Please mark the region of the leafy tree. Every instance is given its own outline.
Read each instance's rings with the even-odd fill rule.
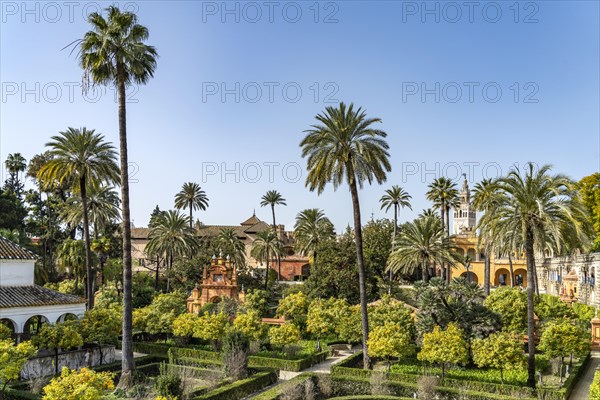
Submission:
[[[27,215],[27,210],[12,191],[2,190],[0,188],[0,228],[3,228],[11,230],[15,229],[21,232],[24,228],[24,220]]]
[[[177,316],[173,321],[172,331],[174,335],[188,339],[192,337],[195,331],[196,327],[199,318],[196,314],[188,313],[184,313]]]
[[[248,338],[240,332],[235,330],[228,330],[223,341],[222,357],[225,375],[235,380],[246,379],[248,372],[248,359],[249,345]]]
[[[572,320],[576,318],[576,315],[573,308],[569,306],[558,298],[559,297],[546,294],[543,294],[535,297],[535,305],[536,313],[540,320],[544,323],[555,321],[560,321],[564,319]],[[591,318],[585,321],[587,326]]]
[[[41,349],[53,350],[55,354],[55,374],[58,374],[58,359],[59,349],[67,350],[78,347],[83,345],[83,338],[76,327],[66,323],[60,323],[55,325],[45,324],[43,325],[41,330],[33,339],[34,344]]]
[[[283,248],[283,243],[273,229],[267,229],[256,234],[256,237],[252,244],[251,254],[255,259],[266,263],[265,276],[265,285],[264,289],[268,291],[269,263],[271,258],[280,256]]]
[[[416,268],[420,268],[425,282],[429,281],[429,272],[433,264],[436,263],[443,265],[447,264],[448,268],[455,267],[458,262],[462,261],[455,244],[447,237],[440,219],[435,216],[420,216],[411,223],[406,224],[395,243],[395,249],[388,259],[388,268],[392,269],[395,273],[405,274],[412,274]]]
[[[52,379],[48,385],[44,389],[44,393],[43,400],[99,400],[103,398],[105,391],[114,389],[114,385],[112,376],[113,374],[109,372],[96,372],[87,368],[83,368],[78,371],[74,370],[70,370],[66,367],[63,367],[61,375]]]
[[[283,317],[288,320],[291,320],[302,332],[306,326],[307,316],[309,305],[308,297],[302,292],[297,292],[289,295],[280,300],[276,313],[276,317]]]
[[[269,311],[269,302],[270,295],[268,291],[259,289],[255,289],[253,290],[248,290],[248,291],[245,297],[245,301],[246,307],[250,310],[255,310],[261,318],[267,315]]]
[[[502,331],[520,334],[524,334],[527,330],[527,296],[525,292],[519,288],[502,287],[495,290],[485,299],[483,304],[492,311],[500,315],[502,324]]]
[[[439,364],[442,369],[442,380],[444,379],[446,367],[450,365],[465,364],[469,361],[468,344],[463,338],[464,334],[457,324],[451,322],[445,330],[441,330],[439,326],[436,326],[433,331],[424,335],[421,350],[416,357],[422,361]]]
[[[129,182],[126,123],[126,87],[134,83],[145,84],[153,77],[156,66],[157,52],[155,48],[144,43],[149,37],[148,29],[137,22],[137,16],[130,12],[121,12],[116,6],[109,6],[106,10],[108,15],[107,19],[95,11],[88,16],[88,21],[92,27],[91,31],[86,32],[82,40],[76,41],[80,46],[80,63],[84,73],[84,81],[102,85],[115,84],[118,90],[118,104],[120,155],[120,178],[122,213],[123,265],[123,289],[124,293],[123,308],[123,341],[122,376],[118,384],[124,388],[131,386],[134,366],[132,331],[132,271],[131,248],[131,229],[129,195]]]
[[[587,209],[592,221],[595,237],[591,251],[600,251],[600,173],[597,172],[581,179],[578,183],[577,187],[578,187],[582,202]]]
[[[325,215],[323,211],[317,208],[303,210],[297,214],[294,229],[294,237],[296,241],[296,246],[297,250],[300,254],[312,256],[313,268],[316,264],[317,256],[319,247],[323,242],[331,240],[335,237],[334,227],[330,220]]]
[[[271,327],[268,334],[270,344],[275,347],[280,348],[284,348],[285,346],[294,344],[300,341],[301,337],[299,328],[291,322],[287,322],[283,324],[284,325]]]
[[[369,306],[368,311],[372,327],[381,327],[387,324],[394,324],[400,326],[409,333],[410,337],[414,339],[415,335],[415,330],[414,321],[410,310],[401,302],[394,299],[388,295],[384,295],[378,305]]]
[[[529,339],[528,346],[528,386],[535,387],[536,381],[535,377],[534,306],[534,295],[536,284],[535,252],[552,248],[559,254],[568,236],[571,242],[575,237],[584,242],[590,231],[589,219],[573,182],[564,175],[550,175],[551,166],[545,165],[538,167],[532,163],[527,163],[523,172],[517,167],[509,172],[507,176],[498,179],[497,184],[503,200],[483,216],[480,222],[482,235],[486,235],[486,231],[500,230],[517,232],[519,241],[524,245],[527,266],[528,324],[527,334]]]
[[[94,239],[91,244],[91,250],[97,255],[99,263],[98,278],[98,285],[104,283],[104,267],[105,265],[112,246],[110,238],[106,237],[100,237]]]
[[[2,322],[0,322],[0,340],[3,340],[10,339],[12,335],[12,331],[11,328],[10,328]]]
[[[56,256],[56,259],[63,271],[67,271],[73,275],[75,279],[74,285],[76,289],[79,285],[80,279],[88,272],[82,268],[85,264],[86,254],[85,243],[80,240],[66,239],[58,249]],[[75,294],[75,292],[71,292],[71,294]]]
[[[394,220],[392,239],[392,252],[394,249],[394,245],[396,238],[398,223],[398,215],[401,208],[407,207],[412,210],[410,203],[411,197],[404,189],[397,185],[393,185],[391,189],[387,189],[380,200],[382,210],[389,211],[389,209],[393,207],[394,215]],[[389,272],[390,288],[393,277],[393,272],[390,268]]]
[[[86,286],[87,305],[90,310],[94,305],[94,297],[93,272],[90,247],[88,190],[89,186],[97,186],[103,183],[110,184],[117,181],[118,169],[116,162],[116,153],[113,145],[105,141],[104,136],[86,128],[77,129],[69,127],[66,131],[59,132],[59,135],[53,136],[51,141],[46,144],[52,157],[47,163],[42,166],[38,173],[38,179],[46,187],[50,187],[57,182],[61,184],[65,182],[72,182],[74,192],[78,193],[81,199],[83,229],[85,246],[85,261],[87,281]]]
[[[341,324],[347,322],[345,318],[350,312],[348,303],[342,299],[330,298],[326,300],[316,299],[311,302],[308,308],[306,331],[316,336],[317,340],[317,351],[321,351],[320,339],[337,331],[337,324]],[[358,335],[360,339],[360,322],[358,322]]]
[[[100,351],[100,363],[103,364],[102,344],[116,344],[122,327],[122,317],[120,313],[120,308],[102,308],[97,306],[94,309],[86,311],[80,323],[81,330],[81,334],[85,343],[97,343]]]
[[[209,200],[204,190],[196,183],[190,182],[185,182],[180,192],[175,195],[175,208],[180,209],[189,208],[189,227],[193,229],[193,210],[207,210]]]
[[[133,277],[133,304],[135,308],[141,308],[151,304],[155,291],[153,288],[153,282],[152,278],[149,274],[141,272],[143,273],[136,273]]]
[[[361,324],[361,314],[359,306],[349,306],[346,310],[342,309],[341,315],[336,326],[336,332],[340,339],[350,343],[358,343],[362,341]]]
[[[174,293],[159,294],[154,298],[151,304],[143,308],[134,310],[134,327],[144,332],[152,334],[172,334],[174,320],[180,315],[186,312],[186,301],[187,295],[182,292],[172,292]]]
[[[229,325],[229,319],[227,315],[221,312],[222,313],[213,314],[207,313],[199,317],[198,321],[195,328],[193,336],[200,339],[212,341],[215,348],[219,348],[219,342],[222,340]]]
[[[253,310],[250,310],[244,313],[238,313],[233,322],[233,327],[244,335],[249,339],[253,341],[259,341],[263,339],[266,333],[265,326],[262,321],[257,311]]]
[[[481,368],[490,368],[499,369],[502,383],[504,383],[503,376],[504,369],[518,369],[523,367],[525,363],[525,356],[522,349],[522,343],[518,336],[507,332],[497,332],[484,339],[476,339],[473,343],[472,350],[474,363]]]
[[[369,277],[374,276],[383,281],[387,281],[385,273],[388,259],[392,249],[393,223],[387,219],[371,220],[364,226],[363,231],[365,267]]]
[[[370,184],[374,181],[380,184],[386,181],[386,173],[391,170],[388,151],[389,147],[385,139],[387,135],[384,131],[373,128],[374,124],[382,122],[379,118],[367,118],[366,112],[359,108],[355,110],[353,104],[347,105],[341,102],[338,108],[327,107],[323,113],[316,116],[317,123],[307,130],[305,138],[301,141],[302,157],[307,157],[307,166],[308,174],[305,185],[312,191],[317,190],[318,194],[322,193],[327,183],[332,183],[335,191],[345,181],[349,187],[352,200],[357,264],[358,268],[363,338],[364,369],[370,367],[367,345],[369,330],[367,308],[367,289],[363,248],[362,227],[358,189],[363,187],[365,181]]]
[[[539,349],[549,356],[555,358],[559,358],[559,371],[560,381],[562,384],[562,373],[564,357],[576,355],[583,355],[590,350],[591,339],[588,330],[580,327],[567,320],[563,320],[551,323],[546,326],[540,338]]]
[[[388,362],[388,371],[391,366],[391,358],[397,358],[399,359],[407,357],[414,353],[414,346],[410,330],[403,326],[395,323],[388,323],[382,326],[377,326],[371,331],[368,345],[370,357],[386,359]]]
[[[0,339],[0,396],[1,398],[8,383],[14,380],[18,380],[22,369],[29,358],[33,356],[37,351],[33,344],[29,341],[24,341],[17,345],[10,339]]]

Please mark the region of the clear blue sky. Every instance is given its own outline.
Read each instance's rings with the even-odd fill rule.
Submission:
[[[256,2],[144,1],[117,3],[138,12],[139,20],[151,30],[148,43],[157,47],[160,57],[155,77],[147,86],[132,89],[128,112],[129,156],[136,173],[131,188],[132,217],[136,226],[145,226],[155,204],[166,210],[173,206],[173,196],[185,181],[198,181],[210,197],[210,209],[196,215],[207,224],[237,224],[256,211],[259,217],[270,221],[269,209],[259,207],[260,196],[270,189],[280,190],[289,204],[277,210],[279,221],[291,229],[296,213],[304,208],[321,207],[340,230],[352,220],[350,197],[346,187],[317,196],[304,188],[305,168],[298,144],[317,113],[338,99],[364,107],[370,116],[382,118],[381,128],[387,131],[393,169],[385,185],[366,187],[361,193],[363,221],[384,216],[377,203],[384,189],[398,183],[413,195],[413,211],[402,211],[401,220],[410,219],[429,205],[424,196],[428,182],[443,173],[454,179],[465,171],[472,182],[504,172],[515,162],[553,163],[555,170],[579,179],[600,169],[599,108],[599,2],[591,1],[476,2],[470,8],[462,2],[349,1],[327,2]],[[94,128],[112,141],[118,142],[117,109],[112,89],[93,102],[81,95],[81,73],[74,55],[60,48],[82,36],[88,27],[82,15],[103,2],[2,2],[0,66],[2,87],[0,126],[0,159],[19,151],[28,159],[42,151],[50,136],[70,126]]]

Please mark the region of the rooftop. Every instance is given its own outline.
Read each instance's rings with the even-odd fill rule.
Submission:
[[[59,305],[66,304],[80,304],[85,303],[85,299],[72,295],[66,294],[36,285],[28,286],[8,286],[0,287],[0,308],[28,307],[39,306]]]
[[[9,240],[2,236],[0,236],[0,259],[19,260],[35,260],[38,258],[36,254],[25,248]]]

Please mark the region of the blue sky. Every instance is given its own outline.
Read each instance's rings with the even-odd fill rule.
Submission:
[[[259,217],[270,221],[270,211],[259,206],[261,194],[275,188],[287,198],[287,207],[278,208],[278,220],[291,229],[296,213],[304,208],[321,207],[340,230],[352,220],[350,198],[346,186],[317,195],[304,188],[305,166],[298,144],[317,113],[338,101],[352,102],[366,109],[369,116],[382,118],[381,128],[387,132],[393,169],[384,185],[366,186],[361,193],[363,221],[384,216],[377,203],[384,189],[396,183],[413,195],[413,209],[401,212],[401,221],[412,218],[429,205],[424,195],[428,183],[441,174],[460,181],[460,173],[467,173],[471,183],[506,172],[511,165],[530,161],[553,164],[555,170],[577,179],[600,170],[599,81],[599,1],[478,2],[413,2],[409,1],[263,2],[144,1],[115,3],[137,12],[140,21],[150,29],[149,43],[157,47],[160,56],[155,77],[147,86],[131,88],[128,109],[129,157],[132,163],[131,206],[134,225],[144,227],[155,204],[164,210],[173,207],[173,196],[185,181],[199,182],[210,197],[210,208],[197,216],[207,224],[237,224],[256,211]],[[81,92],[81,73],[75,57],[62,48],[89,29],[82,15],[111,3],[97,2],[1,2],[0,59],[2,90],[0,125],[0,159],[19,151],[28,159],[42,151],[50,136],[70,126],[94,128],[117,144],[117,107],[112,88],[86,99]]]

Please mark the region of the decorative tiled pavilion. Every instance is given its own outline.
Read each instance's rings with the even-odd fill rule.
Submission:
[[[231,298],[237,300],[239,299],[237,283],[237,271],[235,266],[228,255],[225,259],[220,254],[219,257],[213,256],[210,266],[204,266],[203,271],[203,276],[201,284],[194,289],[187,301],[187,306],[188,312],[197,314],[200,310],[202,306],[208,303],[216,303],[222,300],[223,297]]]

